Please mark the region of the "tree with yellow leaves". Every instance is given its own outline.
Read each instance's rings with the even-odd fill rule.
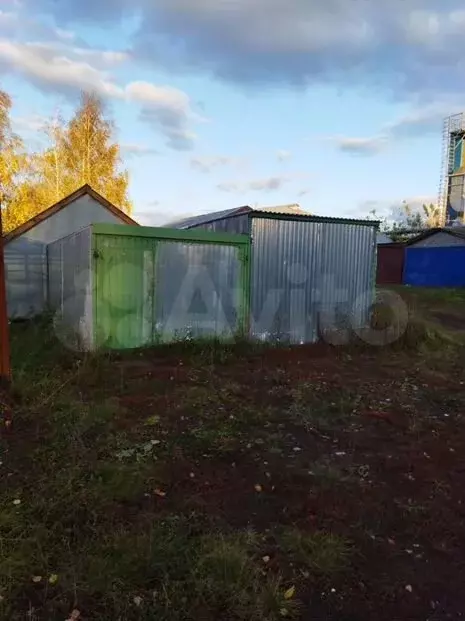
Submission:
[[[10,121],[11,99],[5,92],[0,91],[0,204],[2,212],[3,231],[8,232],[34,215],[32,206],[27,188],[27,181],[30,170],[30,160],[24,149],[24,146],[20,137],[13,133]]]
[[[114,139],[114,125],[105,115],[103,103],[97,96],[86,93],[82,95],[80,105],[68,123],[59,117],[45,126],[49,144],[44,152],[27,154],[21,139],[12,132],[10,120],[11,100],[7,94],[0,90],[0,202],[2,210],[4,232],[10,231],[62,199],[83,185],[88,184],[112,203],[127,213],[131,212],[132,206],[128,196],[128,172],[121,169],[120,147]]]
[[[113,140],[114,124],[105,117],[103,103],[96,95],[84,93],[81,98],[81,103],[75,114],[66,125],[60,117],[46,127],[51,146],[37,158],[36,167],[39,179],[37,187],[38,200],[42,208],[46,208],[83,185],[88,184],[115,205],[127,213],[131,212],[132,207],[127,195],[129,179],[127,171],[120,171],[121,158],[119,144]]]

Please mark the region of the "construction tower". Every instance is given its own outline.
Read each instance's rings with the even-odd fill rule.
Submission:
[[[465,113],[459,113],[448,117],[444,120],[442,151],[443,152],[438,205],[443,215],[443,221],[446,226],[464,225],[465,195],[465,147],[464,143],[465,131]]]

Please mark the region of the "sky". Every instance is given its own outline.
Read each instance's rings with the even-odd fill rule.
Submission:
[[[134,216],[141,224],[160,225],[175,218],[245,205],[266,206],[296,203],[313,214],[343,217],[366,217],[374,208],[381,217],[391,217],[404,201],[414,205],[437,200],[440,171],[443,117],[465,108],[465,7],[462,0],[303,0],[0,0],[0,87],[13,98],[12,125],[33,150],[43,143],[42,123],[59,113],[68,117],[78,103],[81,90],[94,91],[104,99],[117,128],[125,167],[129,170]]]

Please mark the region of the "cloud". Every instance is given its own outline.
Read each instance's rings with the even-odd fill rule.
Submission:
[[[286,150],[279,150],[276,156],[279,162],[283,162],[291,158],[292,155],[290,151]]]
[[[14,130],[20,133],[25,132],[32,132],[35,134],[45,129],[47,122],[50,122],[47,118],[37,114],[33,114],[26,116],[15,116],[11,118],[11,120]]]
[[[217,188],[223,192],[236,193],[243,193],[253,191],[271,192],[279,189],[290,180],[286,177],[271,176],[271,177],[249,181],[245,183],[233,182],[223,182],[218,184]]]
[[[18,73],[28,79],[41,89],[55,92],[57,87],[65,94],[69,95],[83,89],[93,91],[104,97],[121,97],[121,89],[108,78],[105,73],[85,62],[73,60],[65,56],[57,54],[54,50],[40,44],[14,42],[3,39],[0,43],[0,70]]]
[[[297,86],[319,83],[371,86],[402,97],[460,91],[465,62],[465,13],[462,0],[394,0],[382,3],[377,0],[292,0],[216,0],[99,0],[59,0],[24,0],[31,9],[51,12],[60,24],[92,20],[99,25],[106,22],[121,23],[123,17],[139,16],[141,25],[134,35],[133,47],[137,56],[172,70],[204,71],[223,79],[244,84],[285,84]]]
[[[121,143],[121,148],[123,155],[130,157],[133,156],[143,156],[160,155],[159,151],[151,147],[142,144],[134,143]]]
[[[376,136],[374,137],[363,138],[351,137],[336,137],[331,139],[337,146],[337,148],[343,152],[355,155],[368,156],[377,154],[384,150],[387,144],[387,140],[385,136]]]
[[[233,164],[236,162],[236,159],[231,157],[225,156],[213,156],[209,157],[203,156],[198,156],[190,158],[190,166],[195,170],[199,171],[203,173],[209,173],[216,168]]]
[[[200,120],[200,118],[192,112],[188,95],[182,91],[168,86],[159,86],[143,81],[129,83],[125,89],[126,96],[131,100],[141,104],[141,111],[140,116],[141,120],[162,130],[167,139],[167,145],[176,150],[191,150],[197,135],[188,128],[189,120]]]
[[[375,212],[375,218],[386,220],[390,223],[396,222],[401,223],[405,220],[405,213],[403,205],[409,205],[413,212],[420,211],[423,204],[437,203],[437,196],[429,195],[422,195],[420,196],[408,196],[404,198],[394,199],[368,199],[364,201],[358,206],[345,212],[346,216],[358,217],[373,216],[371,212]]]
[[[383,126],[377,135],[369,137],[329,137],[328,140],[332,141],[341,151],[355,155],[373,156],[378,154],[394,144],[406,140],[410,140],[432,134],[439,135],[444,120],[447,116],[461,111],[464,105],[451,98],[413,109],[408,113]]]
[[[136,81],[123,86],[116,83],[106,70],[95,66],[98,60],[102,63],[122,62],[125,57],[123,52],[91,50],[74,47],[63,49],[55,44],[33,43],[21,43],[0,39],[0,74],[8,72],[21,75],[43,91],[56,93],[57,91],[74,100],[76,94],[82,90],[91,91],[102,97],[133,102],[140,106],[140,120],[161,131],[167,140],[167,146],[177,150],[186,150],[192,148],[196,135],[190,128],[190,123],[201,121],[201,117],[193,113],[188,95],[182,91],[168,86],[162,86],[142,81]],[[64,49],[69,50],[70,56],[64,55]]]

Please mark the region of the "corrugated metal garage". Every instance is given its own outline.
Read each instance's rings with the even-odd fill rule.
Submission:
[[[113,223],[138,224],[113,205],[89,186],[85,185],[70,195],[9,233],[4,238],[4,248],[8,313],[9,318],[25,318],[44,312],[46,305],[47,260],[46,253],[47,244],[79,230],[93,223]]]
[[[316,342],[323,332],[350,326],[357,329],[366,325],[374,295],[376,264],[376,240],[377,222],[331,218],[297,214],[287,206],[284,213],[262,209],[256,210],[246,207],[194,217],[169,225],[184,229],[195,228],[233,233],[249,233],[252,241],[251,276],[251,336],[262,340],[297,343]]]

